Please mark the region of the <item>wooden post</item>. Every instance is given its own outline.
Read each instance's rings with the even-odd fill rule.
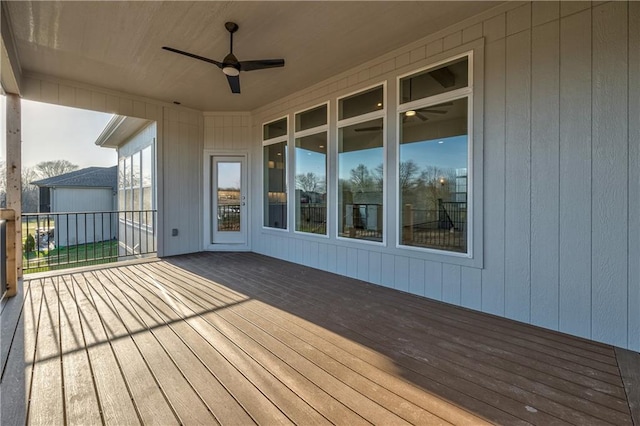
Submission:
[[[21,103],[19,95],[13,94],[7,94],[6,100],[6,197],[7,209],[13,210],[13,215],[14,230],[11,235],[7,227],[7,236],[14,235],[15,241],[15,266],[17,279],[22,278],[22,254],[21,197],[22,193],[21,162]],[[7,251],[11,245],[7,244]]]
[[[18,280],[16,263],[18,250],[16,250],[17,246],[15,237],[16,233],[16,215],[14,211],[9,209],[0,210],[0,219],[6,220],[6,251],[5,255],[6,261],[6,273],[7,285],[6,296],[9,297],[15,296],[17,291]]]

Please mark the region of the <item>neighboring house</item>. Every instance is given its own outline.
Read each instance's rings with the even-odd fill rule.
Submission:
[[[167,256],[210,250],[247,250],[403,291],[634,350],[640,351],[640,47],[640,2],[225,2],[90,2],[2,2],[3,89],[30,100],[131,116],[153,123],[152,163],[157,167],[158,255]],[[284,69],[241,72],[242,94],[231,94],[225,77],[216,66],[160,49],[166,45],[221,60],[229,50],[223,21],[242,17],[234,51],[240,60],[256,57],[285,57]],[[326,228],[295,229],[302,202],[296,201],[295,176],[311,172],[326,183]],[[127,157],[135,167],[139,150],[123,151],[128,136],[115,141],[123,171],[121,209],[150,207],[143,183],[128,181]],[[357,200],[341,188],[358,184],[380,178],[382,184],[364,201],[376,210],[352,212]],[[229,188],[239,192],[237,224],[221,226],[218,208]]]
[[[54,237],[56,246],[63,246],[111,240],[117,236],[113,212],[116,208],[117,166],[111,167],[90,167],[30,183],[39,187],[39,213],[50,213],[55,223],[55,233]]]

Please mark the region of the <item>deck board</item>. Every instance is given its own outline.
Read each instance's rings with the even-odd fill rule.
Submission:
[[[617,348],[434,301],[298,265],[250,253],[201,253],[148,262],[41,275],[24,283],[23,304],[11,304],[15,340],[8,349],[3,341],[2,422],[38,424],[362,424],[633,424],[630,405],[637,416],[637,394],[629,402],[625,386],[635,389],[635,377]],[[7,407],[7,395],[19,396]]]
[[[112,424],[139,424],[139,417],[121,369],[121,362],[113,350],[113,346],[105,331],[104,321],[86,283],[81,275],[72,275],[73,295],[78,308],[82,333],[90,364],[94,374],[94,379],[102,415],[105,422]]]
[[[56,278],[56,286],[60,303],[60,327],[63,374],[64,393],[67,423],[73,425],[85,425],[98,424],[102,422],[97,394],[92,375],[92,370],[84,343],[77,306],[72,296],[73,287],[70,277],[63,277]]]

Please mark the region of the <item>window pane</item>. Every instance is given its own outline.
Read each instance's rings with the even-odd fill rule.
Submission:
[[[468,85],[468,58],[464,57],[444,65],[424,71],[420,73],[408,76],[400,80],[401,92],[401,103],[405,103],[458,89]]]
[[[124,180],[123,178],[124,183],[124,187],[127,188],[131,186],[131,161],[130,157],[125,157],[124,160]]]
[[[286,172],[286,154],[287,146],[286,142],[281,142],[264,147],[264,210],[264,226],[268,227],[286,229],[287,227],[287,205]]]
[[[468,159],[468,131],[467,127],[468,99],[462,98],[455,101],[418,109],[415,115],[408,116],[404,113],[400,113],[399,120],[401,124],[399,166],[401,240],[403,245],[425,247],[467,253],[467,181]]]
[[[286,117],[282,119],[268,124],[263,126],[263,140],[266,140],[286,135],[287,133],[287,121]]]
[[[344,237],[382,242],[383,222],[383,178],[384,174],[383,165],[384,156],[383,141],[383,119],[381,118],[339,129],[339,141],[338,164],[339,177],[338,196],[338,235]]]
[[[316,108],[295,115],[295,131],[301,131],[325,125],[327,124],[327,105],[323,105]]]
[[[381,86],[339,100],[339,120],[341,120],[383,109],[383,87]]]
[[[118,187],[119,189],[123,189],[126,185],[125,172],[126,167],[125,166],[125,159],[124,157],[120,157],[118,164]]]
[[[296,210],[296,231],[320,234],[326,234],[326,201],[327,133],[317,134],[295,139],[296,150],[295,154]]]
[[[132,187],[136,188],[140,187],[141,180],[140,169],[140,152],[136,152],[136,153],[132,155],[132,172],[131,183]],[[134,207],[137,208],[139,207]]]
[[[152,172],[153,168],[152,159],[152,148],[153,147],[149,146],[142,151],[142,168],[141,172],[142,184],[143,187],[152,187]]]

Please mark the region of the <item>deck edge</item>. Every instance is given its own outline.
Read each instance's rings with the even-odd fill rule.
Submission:
[[[627,395],[627,399],[631,414],[633,425],[640,426],[640,353],[635,352],[618,347],[614,348],[624,387]]]

